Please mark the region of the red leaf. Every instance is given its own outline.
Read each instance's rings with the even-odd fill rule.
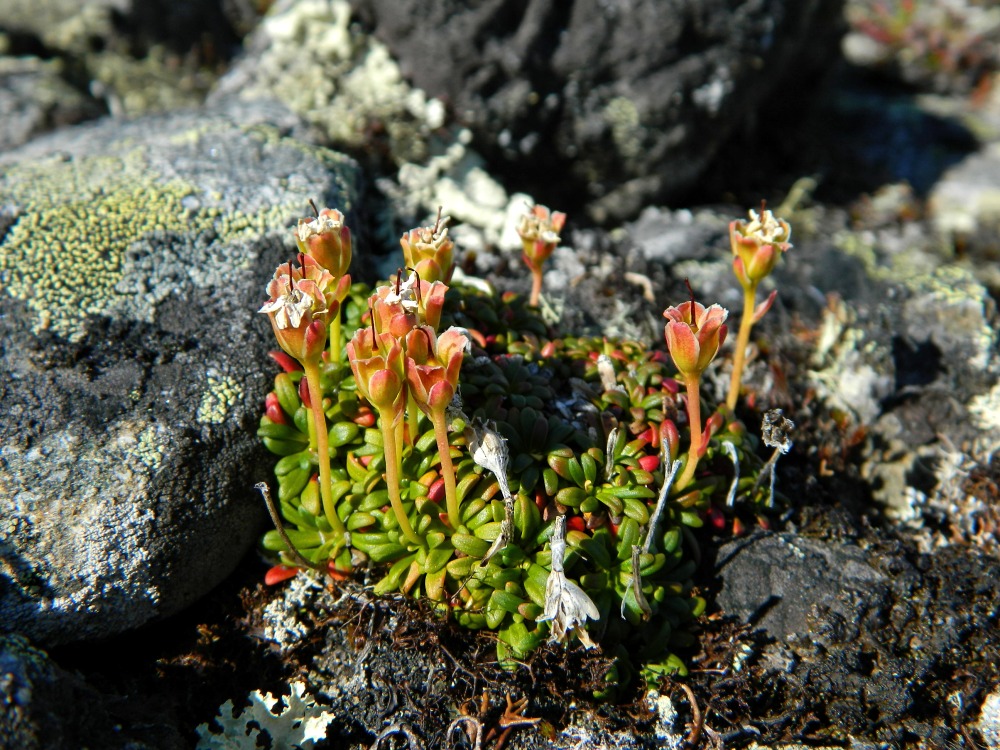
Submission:
[[[272,586],[290,579],[296,576],[299,571],[298,567],[291,567],[279,564],[274,566],[267,571],[265,575],[264,581],[267,586]]]

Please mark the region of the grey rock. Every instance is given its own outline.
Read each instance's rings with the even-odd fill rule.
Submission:
[[[808,634],[811,629],[810,620],[821,607],[851,622],[855,619],[857,598],[887,592],[887,577],[870,566],[863,551],[856,546],[834,545],[791,534],[759,535],[746,540],[727,543],[720,549],[717,564],[723,584],[716,601],[723,612],[734,615],[754,628],[763,630],[769,637],[784,640]]]
[[[307,200],[353,209],[356,168],[348,158],[285,136],[273,127],[255,124],[245,108],[237,119],[222,113],[190,113],[146,118],[127,123],[108,120],[43,137],[0,158],[0,287],[4,311],[0,319],[0,574],[0,629],[25,633],[40,643],[50,644],[113,634],[184,608],[221,580],[252,544],[264,517],[252,482],[266,478],[269,461],[253,433],[270,380],[267,352],[275,346],[266,320],[256,314],[273,268],[291,255],[290,224],[308,211]]]
[[[70,86],[63,78],[63,66],[57,61],[49,61],[28,57],[0,57],[0,111],[4,115],[0,123],[0,152],[26,142],[36,135],[58,127],[73,124],[100,116],[103,112],[98,103]]]
[[[987,649],[1000,600],[997,559],[970,548],[948,547],[929,555],[918,555],[905,543],[888,540],[816,539],[789,533],[760,535],[727,543],[719,550],[716,571],[722,583],[717,601],[722,610],[756,631],[754,654],[746,657],[759,664],[802,710],[808,710],[823,726],[835,726],[849,736],[896,741],[906,733],[933,738],[938,730],[921,722],[922,702],[927,700],[926,687],[953,668],[986,675],[994,668]]]
[[[675,211],[659,208],[650,207],[645,209],[635,221],[626,225],[628,235],[647,260],[669,266],[682,260],[701,260],[709,257],[728,231],[728,223],[717,214],[705,211],[696,214],[686,209]]]
[[[995,288],[1000,287],[1000,243],[998,239],[1000,228],[1000,180],[996,177],[1000,166],[1000,143],[991,143],[946,171],[928,196],[928,212],[933,226],[946,248],[960,248],[972,261],[970,267],[980,281]]]
[[[675,195],[692,186],[737,125],[756,116],[769,97],[824,65],[836,54],[842,3],[838,0],[750,2],[632,0],[626,3],[585,0],[563,3],[498,0],[470,5],[452,0],[425,2],[390,0],[352,0],[351,5],[398,60],[405,76],[430,95],[443,98],[477,135],[476,145],[491,158],[506,161],[520,174],[547,180],[558,174],[562,188],[575,182],[592,198],[591,213],[599,219],[634,216],[650,201]]]

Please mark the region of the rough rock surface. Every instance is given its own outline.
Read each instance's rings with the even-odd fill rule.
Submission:
[[[57,61],[48,61],[30,57],[0,57],[0,110],[4,115],[0,128],[0,151],[15,147],[48,130],[76,123],[99,116],[103,112],[98,103],[70,86],[63,78],[64,66]]]
[[[12,750],[50,750],[54,748],[105,747],[128,747],[134,750],[162,750],[185,747],[180,732],[174,727],[160,723],[147,724],[142,730],[142,721],[129,721],[129,727],[122,727],[123,709],[127,701],[119,697],[108,698],[86,683],[82,677],[62,669],[43,652],[31,646],[22,635],[1,635],[0,643],[0,695],[4,708],[0,713],[0,747]]]
[[[244,52],[211,93],[208,101],[278,99],[316,128],[319,136],[339,146],[365,151],[367,156],[388,156],[391,161],[418,161],[427,158],[427,140],[432,130],[443,124],[444,108],[404,80],[398,65],[384,45],[352,24],[350,6],[343,0],[282,0],[271,7],[267,15],[245,42]]]
[[[0,284],[4,313],[0,318],[0,513],[0,626],[48,644],[116,633],[189,605],[227,574],[253,542],[263,516],[251,483],[265,476],[267,462],[253,432],[268,385],[266,352],[273,347],[267,322],[255,314],[266,280],[291,249],[289,224],[308,211],[308,199],[352,209],[356,168],[346,157],[305,144],[255,120],[283,120],[282,109],[261,109],[233,114],[181,114],[123,122],[107,121],[58,132],[0,157]]]
[[[776,690],[788,690],[791,698],[807,706],[821,725],[836,728],[850,736],[899,742],[920,738],[932,744],[947,742],[949,731],[926,722],[931,706],[949,698],[973,673],[976,690],[991,689],[997,667],[984,646],[995,626],[1000,593],[998,560],[969,551],[947,551],[920,557],[901,543],[860,543],[851,539],[824,540],[786,533],[761,535],[725,544],[718,552],[717,572],[722,582],[717,601],[722,611],[755,630],[760,651],[749,656],[773,676]]]
[[[432,96],[441,97],[477,135],[477,147],[494,160],[506,161],[516,178],[562,176],[557,187],[590,198],[591,214],[600,219],[629,217],[651,202],[690,188],[734,129],[757,117],[763,128],[768,115],[760,111],[770,97],[827,62],[835,52],[840,28],[840,0],[745,2],[633,0],[625,4],[588,0],[552,3],[547,0],[499,0],[471,5],[453,0],[402,3],[397,0],[352,0],[353,7],[400,63],[404,76]]]

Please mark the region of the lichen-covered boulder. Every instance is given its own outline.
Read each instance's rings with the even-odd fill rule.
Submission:
[[[714,0],[636,0],[626,3],[586,0],[567,2],[494,0],[472,4],[455,0],[350,0],[354,10],[398,60],[404,76],[432,96],[441,97],[477,135],[476,147],[492,158],[508,162],[519,180],[529,176],[560,190],[572,188],[592,199],[591,211],[597,219],[636,215],[644,205],[690,188],[731,133],[750,118],[769,128],[766,101],[785,87],[802,97],[801,80],[836,56],[842,0],[731,2]]]
[[[238,112],[174,114],[124,122],[107,120],[41,138],[0,158],[0,519],[0,629],[25,633],[43,645],[117,633],[186,606],[221,580],[249,548],[262,525],[263,510],[251,486],[268,475],[268,459],[254,433],[269,380],[266,356],[273,343],[267,320],[255,315],[273,268],[292,253],[290,226],[309,211],[307,200],[353,209],[356,168],[352,161],[255,122],[288,118],[282,109],[248,108]]]

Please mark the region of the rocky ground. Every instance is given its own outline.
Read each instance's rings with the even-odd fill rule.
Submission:
[[[454,3],[291,2],[159,4],[93,2],[71,10],[52,3],[10,3],[1,12],[0,243],[0,509],[0,747],[212,748],[270,747],[1000,747],[1000,457],[1000,371],[996,303],[1000,289],[1000,61],[995,58],[1000,19],[980,4],[836,3],[676,3],[666,21],[654,1],[633,3],[628,14],[602,3],[487,3],[475,11]],[[363,575],[344,582],[300,576],[276,587],[261,583],[268,566],[252,545],[266,518],[251,487],[273,464],[253,434],[270,378],[268,331],[255,314],[272,268],[289,251],[288,230],[310,198],[348,211],[357,237],[355,273],[370,282],[396,268],[400,231],[429,221],[440,204],[453,216],[463,271],[522,294],[530,286],[510,236],[510,216],[532,198],[569,212],[570,224],[546,274],[546,293],[568,329],[662,345],[662,309],[687,298],[686,279],[702,298],[738,310],[741,296],[731,275],[727,225],[762,199],[793,224],[793,245],[773,279],[779,301],[758,328],[742,418],[755,428],[765,410],[779,407],[796,422],[795,447],[777,466],[780,505],[765,518],[744,509],[702,538],[697,586],[710,603],[688,652],[690,676],[627,690],[608,703],[592,699],[610,663],[605,654],[546,646],[512,673],[497,667],[493,640],[437,620],[418,601],[374,597]],[[727,380],[725,361],[705,386],[717,395]]]

